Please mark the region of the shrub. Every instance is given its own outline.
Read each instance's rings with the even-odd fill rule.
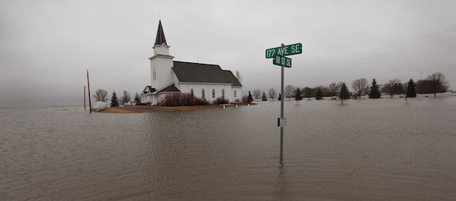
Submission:
[[[180,102],[180,94],[169,94],[165,96],[164,99],[161,100],[159,105],[164,106],[177,106],[181,105]]]
[[[186,93],[182,93],[184,94],[180,94],[179,98],[180,102],[180,105],[185,106],[191,106],[196,105],[196,102],[194,96],[190,95],[192,94]]]
[[[249,95],[246,95],[242,97],[241,101],[244,103],[250,103],[248,99],[249,99],[248,96]]]
[[[196,98],[195,99],[195,105],[209,105],[210,104],[206,99]]]
[[[219,104],[227,104],[229,103],[228,99],[226,99],[222,97],[218,97],[217,99],[213,100],[212,104],[216,105]]]
[[[210,103],[209,102],[203,99],[197,98],[188,93],[183,93],[179,94],[172,94],[166,95],[164,99],[161,101],[160,101],[159,105],[164,106],[186,106],[203,105],[207,105]]]

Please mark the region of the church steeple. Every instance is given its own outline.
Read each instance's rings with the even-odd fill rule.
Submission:
[[[168,46],[165,37],[161,21],[160,19],[159,23],[155,42],[153,48],[154,52],[153,56],[149,58],[151,67],[151,86],[159,90],[160,89],[169,85],[173,82],[173,73],[172,69],[173,65],[173,58],[169,53],[170,46]],[[157,101],[156,99],[151,102]]]
[[[157,45],[163,45],[168,46],[166,40],[165,36],[161,22],[161,20],[159,20],[159,22],[156,38],[154,46]]]

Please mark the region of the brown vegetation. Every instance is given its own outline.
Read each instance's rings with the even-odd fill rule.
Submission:
[[[147,113],[160,112],[181,111],[190,111],[201,110],[210,109],[223,108],[223,106],[228,107],[236,107],[236,105],[241,106],[245,106],[250,105],[247,103],[234,103],[236,104],[218,105],[211,105],[189,106],[176,106],[172,107],[160,106],[132,106],[117,108],[110,108],[94,109],[94,112],[107,113],[122,113],[120,114],[129,113]],[[254,103],[250,103],[251,106],[252,105],[257,105]]]

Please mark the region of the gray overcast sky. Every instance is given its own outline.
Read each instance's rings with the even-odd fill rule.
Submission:
[[[415,80],[422,79],[435,72],[442,72],[450,82],[450,88],[456,89],[456,0],[346,0],[280,1],[152,1],[76,0],[72,1],[48,0],[2,0],[0,4],[0,107],[75,105],[82,105],[83,87],[86,83],[86,68],[90,71],[92,92],[100,88],[119,94],[125,89],[133,94],[150,84],[150,68],[148,59],[153,53],[152,49],[160,15],[167,41],[171,47],[170,52],[176,60],[219,64],[222,68],[233,71],[239,70],[243,76],[244,93],[257,88],[265,91],[272,87],[278,90],[280,86],[280,68],[271,64],[273,60],[265,59],[265,49],[299,42],[303,44],[303,54],[291,56],[294,67],[286,69],[285,83],[302,87],[324,85],[341,81],[349,83],[358,78],[377,79],[380,84],[396,77],[404,82],[411,78]]]

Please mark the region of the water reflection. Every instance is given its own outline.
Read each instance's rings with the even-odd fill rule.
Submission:
[[[291,200],[292,197],[289,191],[291,188],[291,184],[288,180],[287,178],[285,165],[282,161],[278,167],[279,172],[275,183],[276,195],[275,201],[276,200]]]

